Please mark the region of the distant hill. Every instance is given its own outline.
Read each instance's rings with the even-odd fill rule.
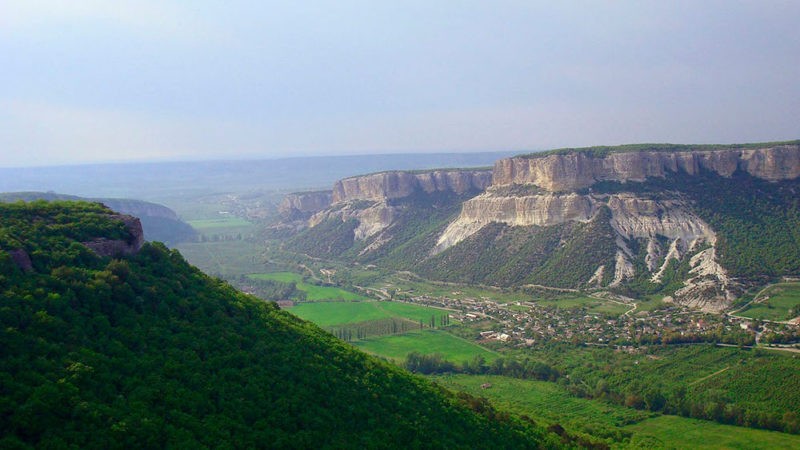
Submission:
[[[133,199],[105,198],[87,198],[50,192],[11,192],[9,193],[0,193],[0,202],[11,202],[21,200],[27,202],[37,200],[56,201],[54,200],[93,201],[102,203],[113,210],[140,218],[144,231],[146,240],[162,242],[168,245],[173,245],[181,242],[192,241],[196,238],[196,231],[187,223],[181,220],[174,211],[167,207],[159,204]]]
[[[456,396],[430,382],[359,351],[313,325],[205,275],[161,244],[141,243],[131,222],[98,204],[38,201],[0,204],[0,424],[0,448],[533,448],[561,446],[561,437],[496,411],[484,401],[460,394]],[[101,257],[85,243],[121,242],[136,252],[128,256]]]
[[[67,192],[93,197],[130,197],[160,202],[180,196],[207,195],[213,193],[312,189],[330,186],[335,180],[356,175],[391,170],[426,169],[440,167],[473,167],[490,166],[496,159],[513,155],[511,151],[471,153],[434,153],[300,157],[254,160],[202,161],[102,164],[46,167],[14,168],[0,168],[0,191],[44,191]]]

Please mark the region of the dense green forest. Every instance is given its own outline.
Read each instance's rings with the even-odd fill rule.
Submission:
[[[5,448],[221,448],[367,448],[397,446],[412,448],[526,448],[561,446],[563,438],[495,410],[485,402],[462,394],[457,396],[388,363],[362,353],[310,323],[282,311],[273,305],[239,293],[222,281],[208,277],[161,244],[147,244],[135,255],[121,259],[100,258],[79,242],[98,237],[126,239],[129,231],[100,204],[61,202],[0,204],[0,409],[0,447]],[[21,250],[29,256],[33,267],[21,267],[10,255]]]
[[[54,201],[58,200],[69,201],[88,201],[101,203],[116,211],[138,217],[141,222],[146,240],[162,242],[170,246],[182,242],[189,242],[197,240],[197,232],[187,223],[179,219],[175,212],[163,205],[134,199],[108,198],[84,198],[72,195],[60,194],[52,192],[12,192],[8,193],[0,193],[0,202],[15,202],[20,200],[28,202],[38,200]]]

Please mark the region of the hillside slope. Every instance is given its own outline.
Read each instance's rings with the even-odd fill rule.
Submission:
[[[197,235],[196,231],[187,223],[181,220],[173,210],[160,204],[135,199],[115,198],[87,198],[50,192],[11,192],[7,193],[0,193],[0,202],[44,200],[49,201],[59,200],[78,201],[94,201],[102,203],[113,210],[124,214],[128,214],[137,217],[141,220],[146,240],[162,242],[168,245],[195,240]]]
[[[393,446],[413,448],[527,448],[560,446],[551,434],[493,411],[487,404],[462,396],[457,397],[424,380],[356,350],[313,325],[254,298],[239,293],[221,281],[207,277],[164,246],[139,242],[135,222],[125,222],[100,205],[68,202],[0,204],[0,367],[0,448],[46,447],[51,448],[220,448],[371,448]],[[126,243],[133,254],[118,258],[99,255],[83,243],[101,242]],[[468,408],[475,404],[481,415]]]

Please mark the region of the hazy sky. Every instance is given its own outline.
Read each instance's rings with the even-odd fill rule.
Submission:
[[[372,153],[415,151],[527,150],[571,146],[648,142],[721,143],[800,139],[800,1],[530,1],[305,1],[31,0],[0,0],[0,166],[55,164],[69,162]]]

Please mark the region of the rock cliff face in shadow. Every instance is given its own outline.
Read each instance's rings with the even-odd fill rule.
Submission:
[[[333,203],[338,203],[356,200],[382,201],[407,197],[417,192],[433,193],[437,191],[442,192],[447,191],[461,194],[471,191],[482,191],[491,184],[492,174],[491,170],[435,170],[423,172],[411,172],[395,171],[348,178],[338,181],[334,184],[332,197]]]
[[[110,218],[120,220],[124,223],[130,234],[128,239],[124,240],[115,240],[104,238],[99,238],[88,241],[82,243],[101,257],[112,257],[132,255],[138,252],[141,248],[145,241],[141,223],[139,219],[135,217],[127,215],[112,215]]]

